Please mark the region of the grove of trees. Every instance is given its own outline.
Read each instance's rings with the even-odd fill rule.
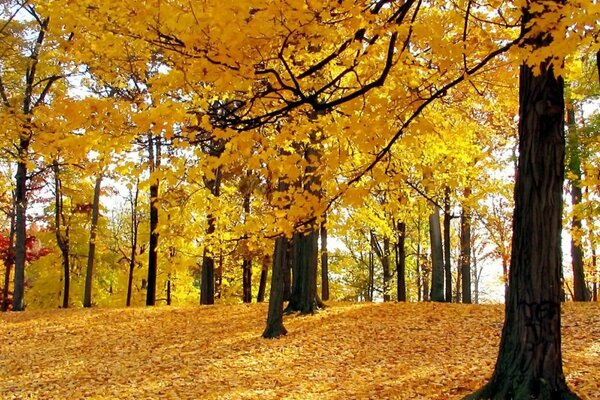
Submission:
[[[495,373],[488,384],[468,398],[579,398],[568,389],[562,369],[560,322],[561,301],[597,301],[599,273],[596,251],[599,176],[597,99],[600,79],[598,28],[600,5],[589,1],[533,0],[522,2],[463,0],[247,1],[126,0],[115,2],[36,0],[5,0],[0,6],[0,109],[2,152],[0,158],[0,255],[5,265],[1,309],[110,306],[270,301],[264,338],[285,335],[284,313],[313,314],[329,300],[479,302],[492,288],[481,276],[495,264],[503,269],[497,285],[506,298],[506,316]],[[570,239],[570,248],[562,249],[562,227]]]

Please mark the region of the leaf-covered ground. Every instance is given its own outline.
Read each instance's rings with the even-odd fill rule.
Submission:
[[[491,374],[496,355],[503,314],[503,306],[476,306],[441,304],[335,304],[313,317],[288,316],[285,323],[290,333],[282,339],[266,340],[261,338],[266,310],[266,305],[249,305],[184,308],[147,308],[38,311],[4,314],[0,318],[0,395],[3,399],[113,399],[283,399],[456,399],[482,385]],[[600,306],[596,304],[567,304],[563,309],[563,349],[567,382],[585,399],[600,399]]]

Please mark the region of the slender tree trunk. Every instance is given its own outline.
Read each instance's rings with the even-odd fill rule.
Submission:
[[[60,177],[60,169],[57,159],[53,163],[53,168],[55,184],[55,234],[58,246],[61,252],[64,282],[62,308],[69,308],[70,284],[70,228],[66,221],[64,211],[62,181]]]
[[[471,248],[472,246],[472,267],[473,297],[473,304],[479,304],[479,277],[477,259],[475,255],[475,249],[472,242]],[[505,292],[507,292],[508,287],[506,282],[504,287],[506,288]],[[505,303],[507,298],[505,293]]]
[[[171,284],[171,279],[170,274],[167,281],[166,296],[166,302],[169,307],[172,303]]]
[[[578,207],[582,201],[582,194],[581,179],[582,175],[578,135],[575,120],[575,111],[572,105],[567,109],[567,121],[569,129],[568,134],[568,141],[569,161],[568,166],[570,174],[575,179],[570,179],[571,193],[571,199],[573,210],[573,214],[571,222],[571,257],[572,261],[574,301],[589,301],[589,295],[585,280],[584,265],[583,261],[584,255],[580,238],[574,237],[582,234],[582,225],[580,217],[578,215]]]
[[[4,261],[5,267],[5,272],[3,288],[2,294],[2,298],[1,311],[8,311],[9,306],[11,301],[9,298],[10,293],[9,288],[10,284],[11,270],[14,264],[15,250],[14,252],[15,230],[15,209],[13,204],[13,209],[10,215],[10,223],[9,240],[7,252],[7,257]]]
[[[100,192],[102,179],[102,175],[97,177],[95,184],[92,211],[92,216],[87,264],[83,304],[84,307],[91,307],[92,303],[92,289],[93,275],[95,251],[95,245],[97,233],[97,228],[99,217],[99,208]]]
[[[509,291],[505,309],[505,320],[498,357],[493,375],[488,384],[468,398],[485,399],[574,399],[579,398],[567,388],[562,368],[561,335],[561,313],[560,309],[562,197],[564,174],[564,110],[563,79],[555,77],[553,68],[544,62],[540,66],[539,75],[534,75],[533,67],[521,65],[520,79],[519,160],[515,189],[515,207],[513,219],[512,255],[509,276]],[[540,35],[531,40],[530,44],[540,48],[552,38]],[[524,17],[524,25],[534,17],[526,11]]]
[[[329,283],[328,264],[327,235],[326,216],[322,223],[320,228],[321,248],[321,283],[322,301],[329,301]]]
[[[27,199],[27,166],[25,162],[18,162],[16,175],[15,179],[16,183],[15,192],[16,225],[15,230],[15,267],[14,282],[13,311],[23,311],[25,307],[24,297],[25,279],[26,245],[26,221]],[[28,151],[29,141],[21,139],[21,143],[19,147],[19,154],[20,158],[24,158]]]
[[[471,262],[470,258],[471,252],[471,226],[469,213],[467,209],[463,206],[460,223],[461,227],[460,247],[460,267],[462,287],[462,303],[471,303]],[[470,187],[465,190],[465,197],[467,197],[470,192]]]
[[[155,305],[156,299],[157,280],[158,248],[159,232],[158,234],[159,214],[158,205],[159,187],[160,181],[152,176],[149,178],[154,180],[150,187],[150,230],[149,247],[146,305],[151,306]],[[149,141],[148,145],[150,172],[152,174],[160,168],[161,150],[161,142],[160,137],[154,138],[151,132],[148,136]]]
[[[383,238],[384,243],[383,252],[383,257],[381,258],[383,274],[383,298],[384,302],[388,302],[392,299],[389,293],[390,287],[391,278],[390,263],[390,240],[387,236]]]
[[[451,243],[450,234],[451,236],[450,227],[451,223],[450,204],[450,190],[447,186],[445,189],[444,202],[444,214],[443,223],[444,229],[443,233],[444,261],[445,283],[445,302],[452,302],[452,277],[451,254]]]
[[[430,215],[429,220],[432,264],[431,273],[431,293],[430,297],[431,301],[441,302],[445,302],[444,287],[444,264],[443,249],[438,208],[436,206],[434,212]]]
[[[265,338],[273,338],[285,335],[287,331],[283,324],[283,270],[287,264],[286,256],[288,247],[287,238],[283,237],[278,237],[275,242],[275,247],[273,259],[273,265],[268,314],[266,327],[262,335]]]
[[[128,308],[131,304],[131,299],[132,295],[134,271],[136,263],[138,233],[139,223],[137,209],[138,205],[139,185],[139,180],[136,184],[135,192],[132,196],[130,206],[131,206],[130,235],[130,247],[131,251],[129,261],[128,285],[127,289],[126,304]]]
[[[159,220],[159,215],[157,203],[159,192],[159,187],[158,183],[155,183],[150,186],[150,229],[149,252],[148,265],[147,288],[146,305],[151,306],[155,305],[156,299],[157,274],[158,252],[158,243],[159,235],[157,231]]]
[[[406,302],[406,270],[405,266],[406,260],[405,248],[406,226],[404,222],[397,222],[397,233],[398,237],[397,239],[395,255],[396,255],[396,264],[397,286],[397,300],[400,302]]]
[[[205,305],[212,305],[215,301],[215,269],[214,254],[206,246],[204,249],[201,275],[200,304]],[[215,172],[215,178],[206,182],[207,187],[211,192],[214,197],[218,197],[220,193],[221,172],[218,168]],[[207,236],[210,237],[215,231],[215,218],[212,214],[207,216],[208,223]]]
[[[257,296],[257,302],[260,303],[264,302],[264,298],[266,289],[266,285],[268,272],[269,261],[267,257],[264,257],[263,260],[260,278],[258,291]]]
[[[592,289],[592,301],[597,303],[598,299],[598,275],[597,258],[595,248],[593,243],[591,247],[592,259],[593,278]]]
[[[374,258],[373,243],[373,239],[371,235],[371,245],[369,250],[368,259],[369,267],[368,276],[367,301],[371,303],[374,299]]]
[[[252,303],[252,260],[249,253],[247,247],[242,263],[242,299],[244,303]],[[244,199],[243,206],[245,218],[249,217],[251,210],[251,192],[249,191],[244,194]],[[247,242],[248,238],[249,237],[245,236],[244,238]]]

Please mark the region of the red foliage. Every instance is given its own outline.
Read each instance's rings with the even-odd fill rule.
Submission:
[[[26,238],[26,261],[31,262],[49,254],[51,249],[42,246],[41,242],[33,235],[28,235]],[[15,251],[10,245],[10,241],[9,237],[1,233],[0,234],[0,259],[6,268],[14,264]],[[12,299],[13,293],[9,291],[6,301],[8,310],[12,309]],[[4,302],[2,290],[0,290],[0,304]]]

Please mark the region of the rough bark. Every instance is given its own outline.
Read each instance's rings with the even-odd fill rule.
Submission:
[[[574,236],[580,235],[582,231],[582,222],[577,213],[578,207],[582,201],[582,173],[580,155],[580,147],[575,124],[575,111],[572,105],[567,109],[567,121],[569,129],[568,136],[568,168],[571,176],[575,177],[570,179],[571,193],[571,202],[573,210],[573,215],[571,221],[571,254],[573,277],[573,301],[588,301],[590,298],[585,280],[584,265],[584,257],[583,248],[580,240]]]
[[[579,398],[570,391],[566,384],[562,368],[560,295],[561,291],[561,221],[564,172],[564,120],[563,79],[555,77],[552,66],[541,63],[539,76],[535,76],[531,66],[521,65],[520,84],[519,158],[515,189],[515,207],[513,219],[512,255],[509,276],[509,291],[505,309],[505,319],[499,353],[493,375],[489,383],[467,399],[574,399]],[[531,43],[539,47],[545,43],[541,36]],[[525,14],[525,24],[531,15]]]
[[[92,217],[90,231],[90,236],[86,272],[86,277],[84,291],[83,307],[92,307],[92,288],[93,276],[94,262],[98,221],[99,219],[99,205],[102,177],[101,175],[97,177],[95,184],[92,211]]]
[[[329,277],[328,266],[327,235],[327,230],[326,221],[325,217],[320,227],[321,251],[321,285],[322,301],[329,301]]]
[[[406,226],[404,222],[397,222],[397,239],[395,255],[396,259],[397,293],[397,300],[400,302],[406,302],[406,255],[405,248]]]
[[[462,299],[463,303],[472,303],[471,294],[471,225],[469,211],[463,206],[460,219],[461,232],[460,239],[460,271],[462,286],[461,285]],[[465,189],[465,197],[468,197],[469,189]]]
[[[318,232],[315,228],[304,234],[298,233],[294,235],[293,258],[293,276],[291,297],[285,312],[299,312],[303,314],[312,314],[319,308],[316,290],[318,254]]]
[[[430,239],[431,247],[431,292],[430,297],[431,301],[441,302],[445,302],[444,283],[444,271],[443,248],[441,230],[439,216],[439,211],[437,207],[435,207],[434,212],[430,215],[429,220]]]
[[[288,240],[284,237],[280,237],[276,239],[273,259],[273,263],[271,284],[268,313],[266,327],[262,335],[265,338],[275,338],[286,334],[287,331],[283,324],[283,270],[287,264],[286,256],[287,254]]]

